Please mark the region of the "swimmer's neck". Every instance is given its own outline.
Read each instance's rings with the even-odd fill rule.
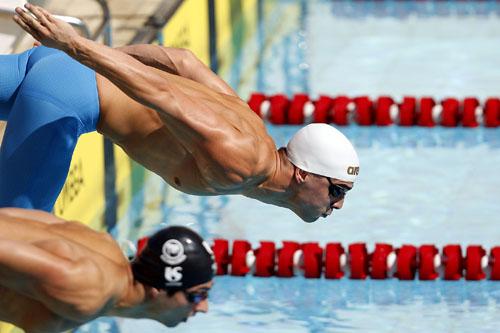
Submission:
[[[293,181],[294,167],[292,163],[288,160],[285,148],[280,148],[276,153],[275,165],[273,170],[267,179],[256,187],[242,194],[250,198],[256,199],[262,202],[279,206],[289,208],[289,200],[293,193],[291,190],[291,182]]]
[[[141,319],[139,318],[147,318],[145,306],[147,296],[146,295],[146,287],[141,283],[136,281],[131,283],[126,290],[124,290],[122,297],[116,302],[114,307],[107,311],[106,316],[110,316]]]

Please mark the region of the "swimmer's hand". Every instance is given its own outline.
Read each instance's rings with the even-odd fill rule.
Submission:
[[[24,5],[25,9],[18,7],[16,9],[16,15],[14,15],[13,19],[20,27],[31,35],[44,46],[58,49],[66,52],[71,46],[72,41],[79,37],[79,36],[75,29],[68,23],[54,17],[46,10],[38,6],[27,3]]]

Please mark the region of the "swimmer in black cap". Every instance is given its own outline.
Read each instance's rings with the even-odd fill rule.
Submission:
[[[29,332],[60,332],[77,327],[100,316],[112,316],[154,319],[171,328],[199,312],[208,312],[208,293],[213,283],[213,256],[209,246],[196,232],[184,227],[170,227],[162,229],[149,238],[140,241],[140,251],[130,264],[116,242],[107,234],[97,232],[79,223],[64,221],[46,212],[8,208],[0,210],[0,321],[9,322]]]

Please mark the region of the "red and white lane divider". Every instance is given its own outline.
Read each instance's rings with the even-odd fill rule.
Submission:
[[[373,100],[367,96],[360,96],[352,98],[345,96],[330,97],[322,94],[315,101],[305,94],[296,94],[291,99],[282,94],[267,96],[260,93],[253,93],[250,97],[248,103],[251,109],[262,118],[274,124],[301,124],[314,122],[319,123],[331,123],[344,126],[353,123],[363,126],[375,125],[380,126],[386,126],[394,124],[401,126],[418,126],[431,127],[439,125],[446,127],[476,127],[480,126],[491,127],[500,127],[500,98],[492,97],[482,101],[474,97],[469,97],[462,99],[448,98],[438,101],[431,97],[424,97],[418,98],[410,96],[403,97],[401,101],[396,101],[390,96],[381,96]]]
[[[359,243],[349,244],[346,250],[340,243],[329,243],[323,248],[316,242],[301,243],[292,241],[283,241],[279,248],[272,241],[261,241],[258,248],[252,249],[251,243],[245,240],[234,240],[230,250],[230,242],[225,239],[215,239],[212,247],[214,252],[217,269],[215,274],[222,275],[244,276],[248,274],[261,277],[290,277],[301,275],[307,278],[319,278],[323,276],[328,279],[339,279],[346,277],[353,279],[381,279],[396,278],[402,280],[413,280],[418,276],[418,280],[459,280],[463,278],[467,280],[489,280],[500,281],[500,246],[493,247],[489,252],[480,245],[468,245],[464,254],[460,245],[454,244],[444,246],[441,251],[434,245],[430,244],[420,246],[406,245],[396,248],[389,244],[376,244],[373,251],[369,252],[365,243]]]

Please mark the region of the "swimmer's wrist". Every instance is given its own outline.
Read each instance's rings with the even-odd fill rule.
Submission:
[[[66,43],[62,43],[62,51],[75,58],[79,58],[79,56],[84,48],[84,44],[83,42],[84,38],[78,35],[76,36],[71,36],[67,42]]]

